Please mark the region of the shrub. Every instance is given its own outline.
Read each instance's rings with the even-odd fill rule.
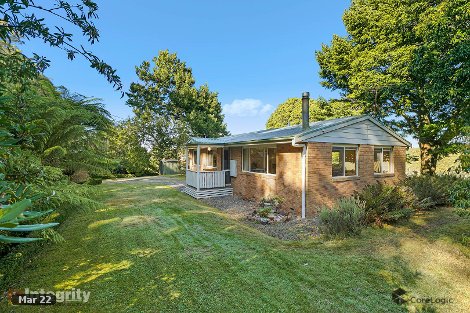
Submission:
[[[463,218],[470,218],[470,210],[468,209],[457,208],[454,212],[459,216]]]
[[[412,215],[415,198],[410,189],[402,186],[395,186],[378,183],[376,184],[367,186],[360,192],[355,195],[359,200],[364,202],[366,221],[369,224],[374,223],[380,226],[384,223],[392,223],[402,219],[408,218]]]
[[[264,198],[260,201],[259,206],[259,207],[256,211],[259,216],[262,217],[267,217],[272,213],[278,213],[280,208],[280,206],[284,200],[282,197],[278,196],[274,196],[272,197]]]
[[[88,182],[89,185],[100,185],[102,183],[103,179],[99,177],[93,177],[89,179]]]
[[[326,207],[322,208],[319,215],[320,229],[326,236],[336,236],[341,237],[359,234],[361,230],[365,225],[365,207],[363,202],[354,198],[342,198],[330,209]]]
[[[273,208],[273,210],[277,211],[280,207],[284,200],[285,199],[280,196],[272,196],[274,197],[263,198],[260,202],[260,206],[263,207],[269,207]]]
[[[470,179],[461,178],[454,182],[454,183],[449,189],[449,200],[454,206],[458,208],[465,209],[470,208]]]
[[[409,177],[403,182],[404,186],[411,188],[417,200],[416,205],[422,209],[432,209],[438,206],[450,204],[449,195],[450,188],[458,178],[454,176],[446,175],[437,175],[433,176],[425,175],[413,176]]]
[[[272,212],[273,211],[272,207],[271,207],[265,206],[267,207],[262,207],[257,210],[258,215],[261,217],[267,218]]]
[[[89,178],[90,177],[87,171],[83,170],[79,170],[75,172],[71,175],[70,180],[73,182],[80,184],[85,183]]]

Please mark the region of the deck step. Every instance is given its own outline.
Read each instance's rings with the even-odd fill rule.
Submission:
[[[197,199],[216,197],[229,196],[233,195],[233,188],[229,187],[222,188],[204,189],[197,191],[197,189],[191,187],[185,186],[182,191],[187,194]]]

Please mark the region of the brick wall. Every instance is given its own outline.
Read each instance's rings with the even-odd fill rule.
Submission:
[[[270,175],[259,173],[248,173],[242,171],[242,147],[230,148],[230,158],[237,161],[237,177],[232,177],[232,184],[235,194],[247,199],[259,200],[264,197],[276,196],[282,196],[285,200],[282,206],[283,210],[290,210],[292,207],[300,216],[301,208],[301,153],[302,149],[294,147],[290,144],[278,144],[277,148],[276,165],[277,163],[276,175]]]
[[[332,178],[332,161],[331,157],[332,147],[332,143],[308,143],[307,166],[307,215],[311,216],[316,214],[318,207],[323,205],[330,206],[336,202],[338,198],[351,195],[356,191],[361,190],[364,186],[378,182],[392,183],[405,178],[406,152],[406,147],[394,147],[393,151],[394,175],[374,175],[374,155],[373,157],[374,146],[366,145],[360,145],[358,151],[358,178],[346,180],[340,180]]]
[[[307,153],[307,206],[306,210],[307,216],[315,215],[319,206],[325,205],[330,206],[336,202],[338,198],[351,195],[356,191],[361,190],[364,186],[378,182],[392,183],[405,178],[406,152],[406,147],[393,147],[394,175],[380,176],[374,175],[374,159],[373,152],[374,146],[366,145],[360,145],[358,151],[358,179],[340,181],[332,178],[331,157],[332,143],[309,143]],[[283,210],[289,210],[293,208],[299,217],[301,213],[301,194],[302,190],[301,181],[301,148],[294,147],[290,144],[277,144],[277,175],[270,175],[255,173],[247,173],[242,171],[242,147],[230,148],[231,159],[237,161],[237,177],[232,177],[232,184],[235,194],[244,198],[258,200],[262,198],[276,195],[284,197]]]

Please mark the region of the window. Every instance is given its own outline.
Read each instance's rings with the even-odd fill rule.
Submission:
[[[217,152],[216,154],[213,150],[209,150],[211,151],[208,151],[206,161],[206,166],[211,167],[217,167]]]
[[[271,174],[276,174],[276,149],[274,148],[268,148],[268,173]]]
[[[357,176],[357,147],[332,147],[332,177],[351,176]]]
[[[243,148],[242,155],[242,170],[246,172],[263,173],[272,174],[276,174],[276,148],[266,148],[255,147],[251,148]]]
[[[197,156],[197,152],[196,150],[190,149],[188,154],[189,162],[189,169],[193,170],[196,166]]]
[[[243,153],[242,157],[243,159],[242,165],[243,163],[242,170],[248,172],[249,170],[249,148],[243,148]]]
[[[261,173],[265,173],[267,168],[266,165],[266,158],[265,149],[261,148],[250,148],[250,171],[252,172]]]
[[[374,173],[378,174],[387,173],[393,173],[392,154],[392,149],[390,148],[375,148],[374,151]]]

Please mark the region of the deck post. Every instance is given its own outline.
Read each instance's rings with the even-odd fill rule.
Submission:
[[[190,148],[186,147],[185,152],[185,159],[186,163],[185,168],[185,173],[189,168],[189,159],[188,155],[189,149]]]
[[[200,145],[197,145],[197,161],[196,159],[197,166],[197,184],[196,182],[197,187],[197,191],[201,190],[200,189]]]

